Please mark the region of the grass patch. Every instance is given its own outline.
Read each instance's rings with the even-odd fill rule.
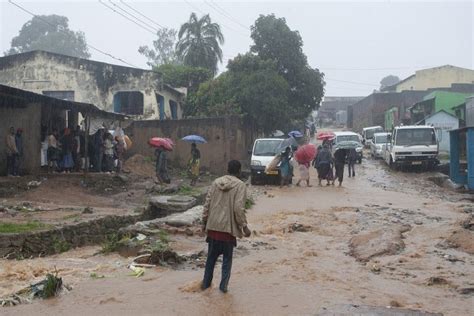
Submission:
[[[143,159],[144,162],[149,163],[153,163],[154,161],[153,157],[149,156],[145,156]]]
[[[255,204],[254,198],[250,197],[246,199],[245,204],[245,209],[247,210],[252,208]]]
[[[93,279],[102,279],[106,277],[103,275],[98,275],[98,274],[94,272],[90,274],[90,277]]]
[[[48,228],[51,226],[37,221],[30,221],[32,222],[22,223],[0,223],[0,233],[21,233],[39,230]]]
[[[67,220],[76,219],[80,217],[80,214],[76,213],[75,214],[71,214],[67,215],[62,218],[63,220]]]
[[[55,275],[51,274],[47,274],[46,281],[44,285],[42,296],[45,299],[50,298],[56,296],[61,289],[62,287],[62,278],[57,277],[57,273],[56,271]]]
[[[62,253],[67,251],[71,249],[71,244],[66,241],[63,239],[55,239],[53,242],[52,246],[56,254],[57,253]]]
[[[160,230],[158,234],[158,239],[155,241],[149,246],[149,250],[153,252],[163,253],[164,252],[170,250],[169,244],[170,240],[169,235],[166,231],[162,230]]]
[[[130,240],[130,236],[126,235],[119,239],[119,235],[115,233],[106,236],[106,240],[102,243],[102,248],[101,253],[107,254],[113,252],[117,251],[118,248],[125,243]]]

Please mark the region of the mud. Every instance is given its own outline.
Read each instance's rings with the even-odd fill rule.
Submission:
[[[177,270],[165,267],[147,269],[143,278],[132,277],[126,267],[132,258],[124,258],[116,254],[93,256],[90,249],[86,254],[84,249],[70,251],[54,257],[12,262],[4,280],[5,270],[0,270],[0,288],[5,292],[35,276],[28,273],[21,282],[22,271],[28,271],[27,264],[47,270],[56,265],[61,269],[64,281],[73,285],[72,292],[55,299],[2,310],[7,315],[41,315],[45,314],[96,315],[162,314],[167,315],[262,315],[315,314],[319,313],[349,315],[356,313],[364,315],[472,315],[472,292],[474,276],[474,256],[459,247],[439,247],[441,243],[458,231],[473,232],[460,225],[470,213],[472,196],[445,190],[426,179],[426,174],[389,171],[380,161],[364,160],[362,164],[356,166],[356,178],[345,179],[342,187],[317,187],[315,172],[311,171],[313,188],[297,187],[286,188],[258,187],[259,191],[267,193],[258,195],[255,206],[248,212],[249,225],[254,233],[251,238],[239,240],[235,250],[229,293],[223,295],[216,288],[220,278],[220,262],[215,269],[214,287],[203,292],[198,289],[202,275],[206,245],[202,236],[181,234],[171,235],[170,247],[179,254],[195,258],[195,264],[186,269]],[[351,239],[360,241],[357,245],[363,254],[373,253],[362,262],[351,255]],[[388,248],[396,251],[369,251],[378,248],[381,239],[398,246]],[[92,272],[106,277],[100,279],[90,278]],[[460,239],[472,240],[467,234]]]

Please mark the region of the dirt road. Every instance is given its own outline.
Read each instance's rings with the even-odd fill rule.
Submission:
[[[332,187],[319,187],[312,173],[312,188],[298,187],[287,188],[259,187],[261,194],[255,206],[249,212],[249,222],[254,232],[252,238],[238,242],[228,294],[221,294],[215,286],[204,292],[197,290],[204,269],[171,270],[163,268],[147,271],[142,278],[131,277],[122,260],[115,255],[92,257],[93,250],[75,250],[82,254],[83,266],[108,266],[103,269],[104,279],[63,277],[65,282],[72,282],[74,287],[72,291],[58,298],[0,310],[3,315],[170,315],[261,315],[310,314],[328,311],[341,304],[352,304],[400,307],[452,315],[472,315],[473,307],[474,277],[473,228],[462,224],[473,212],[472,196],[453,193],[437,187],[420,174],[390,173],[379,161],[367,160],[358,169],[356,178],[345,180],[342,188]],[[66,260],[75,253],[73,251],[43,260],[48,265]],[[192,241],[199,247],[205,248],[205,242],[197,238]],[[217,269],[214,282],[221,276]]]

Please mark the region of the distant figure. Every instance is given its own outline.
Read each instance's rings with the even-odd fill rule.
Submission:
[[[168,175],[167,164],[167,157],[166,150],[161,146],[155,150],[156,164],[156,175],[157,179],[160,184],[167,183],[167,184],[171,183],[171,181]]]
[[[61,165],[63,172],[67,173],[71,172],[74,166],[73,153],[72,155],[73,149],[73,145],[74,139],[69,128],[65,128],[64,130],[64,134],[60,141],[61,145],[62,153],[62,161]]]
[[[76,171],[80,171],[82,163],[81,162],[81,146],[83,146],[81,138],[81,131],[80,126],[77,126],[75,130],[72,132],[73,138],[73,148],[72,153],[74,165],[74,170]]]
[[[195,143],[192,143],[191,148],[191,159],[189,163],[189,169],[191,177],[191,186],[195,185],[199,177],[200,173],[200,160],[201,156],[200,152]]]
[[[288,185],[289,187],[293,174],[293,168],[290,161],[291,161],[292,156],[291,151],[291,150],[290,146],[286,147],[285,151],[281,153],[280,171],[281,179],[280,188],[284,186],[284,185]]]
[[[18,128],[15,137],[15,143],[18,153],[16,156],[14,169],[14,173],[15,177],[20,175],[19,173],[21,165],[21,161],[23,157],[23,138],[22,136],[23,130],[22,128]]]
[[[15,137],[15,131],[14,127],[10,127],[9,132],[9,134],[7,135],[5,140],[6,144],[7,166],[7,176],[11,176],[9,177],[15,176],[15,168],[16,160],[18,155],[18,151],[16,146]]]
[[[121,172],[123,167],[123,162],[125,150],[125,142],[123,138],[123,137],[116,136],[115,139],[116,142],[115,147],[115,151],[117,158],[117,172]]]
[[[357,158],[357,153],[355,149],[353,148],[352,148],[348,150],[347,161],[348,159],[348,169],[349,177],[355,177],[355,166]]]
[[[215,264],[219,256],[223,254],[222,269],[222,276],[219,288],[221,292],[226,293],[228,290],[228,285],[231,273],[233,253],[233,248],[236,247],[236,238],[248,237],[252,234],[247,226],[245,209],[246,195],[246,184],[239,179],[241,169],[241,165],[239,161],[233,160],[228,163],[228,175],[216,179],[212,184],[205,201],[203,213],[203,229],[207,234],[208,252],[204,275],[201,287],[204,290],[211,286]]]
[[[320,150],[318,150],[317,156],[313,162],[313,166],[317,169],[318,173],[319,185],[322,185],[321,181],[326,179],[328,187],[333,179],[332,174],[333,163],[334,161],[331,153],[329,149],[329,144],[326,142]]]
[[[299,171],[300,177],[296,185],[299,186],[301,181],[306,181],[306,183],[307,187],[311,187],[310,182],[310,176],[309,171],[310,163],[308,162],[306,163],[299,163]]]
[[[99,129],[96,133],[94,139],[93,147],[94,157],[93,163],[95,171],[98,172],[102,172],[103,166],[102,166],[104,154],[104,131],[103,129]]]
[[[347,152],[346,149],[337,149],[335,152],[334,156],[335,172],[335,178],[338,178],[339,188],[342,184],[343,180],[344,166]],[[334,178],[333,183],[334,185],[335,180]]]
[[[112,172],[114,167],[114,152],[113,137],[110,133],[106,133],[105,135],[104,144],[104,151],[105,171],[111,173]]]
[[[48,143],[47,155],[48,163],[48,172],[57,171],[58,171],[59,150],[58,147],[58,133],[57,129],[53,129],[51,134],[47,137]]]

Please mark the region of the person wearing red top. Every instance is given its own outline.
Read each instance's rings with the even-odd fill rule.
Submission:
[[[222,277],[219,288],[221,292],[226,293],[230,277],[232,264],[233,248],[236,247],[236,237],[240,238],[244,236],[249,237],[251,233],[248,227],[245,213],[246,185],[238,178],[241,171],[241,165],[239,161],[234,160],[229,162],[228,167],[228,171],[229,175],[221,177],[215,180],[208,192],[204,206],[203,215],[203,229],[207,232],[208,253],[206,263],[204,276],[201,287],[204,290],[211,286],[215,264],[219,256],[223,254],[222,273]]]

